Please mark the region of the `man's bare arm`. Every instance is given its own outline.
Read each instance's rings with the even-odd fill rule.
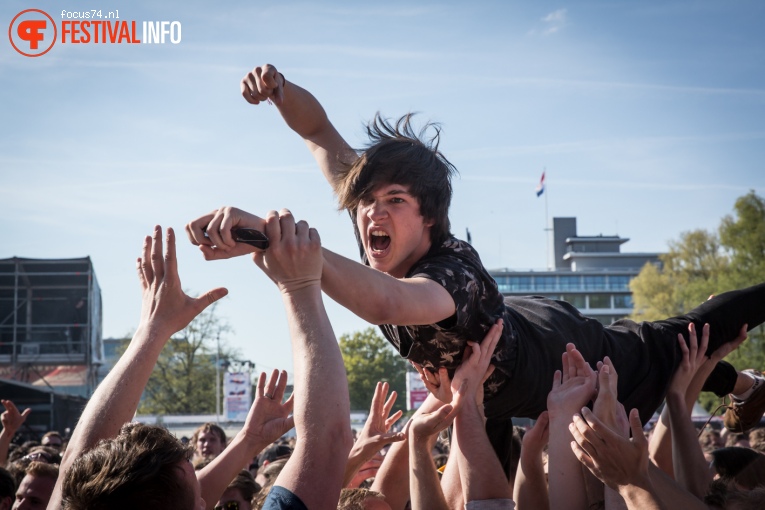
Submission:
[[[178,274],[175,247],[175,236],[172,228],[167,231],[167,248],[163,257],[162,230],[156,226],[152,237],[147,236],[144,241],[142,257],[137,260],[137,270],[143,293],[140,324],[125,352],[91,397],[74,431],[61,463],[60,472],[64,474],[78,456],[102,439],[116,437],[122,425],[130,421],[135,414],[140,398],[161,351],[172,335],[185,327],[208,306],[227,294],[227,289],[217,288],[197,298],[191,298],[183,292]],[[64,477],[60,475],[48,506],[51,510],[60,508],[62,484]]]
[[[345,369],[337,342],[323,304],[320,285],[322,266],[321,244],[318,233],[303,221],[296,223],[290,212],[283,209],[280,214],[270,213],[267,218],[266,232],[272,244],[266,252],[257,252],[254,257],[256,263],[277,285],[281,292],[288,319],[293,353],[294,381],[294,422],[299,441],[293,454],[277,478],[275,485],[286,488],[299,497],[308,508],[334,508],[337,504],[342,484],[346,461],[352,445],[349,396]]]
[[[339,179],[358,156],[340,135],[330,121],[324,109],[315,97],[306,90],[291,82],[287,82],[283,75],[271,64],[255,68],[244,77],[241,83],[242,95],[248,103],[256,105],[264,101],[272,101],[276,106],[289,127],[302,137],[318,164],[325,177],[336,193]]]
[[[418,325],[433,324],[448,318],[455,313],[455,303],[448,291],[437,282],[424,278],[396,278],[335,253],[324,247],[321,287],[331,298],[372,324]],[[259,253],[259,249],[246,244],[234,242],[231,232],[233,228],[254,228],[262,231],[266,229],[266,220],[235,207],[223,207],[194,220],[186,226],[187,235],[192,243],[199,246],[206,260],[226,259],[251,253]],[[273,217],[278,214],[273,210],[269,215]]]

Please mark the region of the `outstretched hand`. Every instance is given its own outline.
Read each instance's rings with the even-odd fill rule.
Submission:
[[[688,326],[689,332],[689,338],[687,346],[682,335],[678,333],[678,342],[682,355],[681,361],[672,378],[669,386],[668,391],[684,396],[687,389],[690,383],[697,371],[707,359],[706,353],[710,331],[709,324],[705,324],[703,328],[701,342],[699,345],[695,326],[692,321]]]
[[[187,235],[191,243],[199,247],[206,260],[215,260],[226,259],[260,251],[259,249],[248,244],[235,242],[232,233],[233,228],[251,228],[265,233],[266,221],[259,217],[231,206],[217,209],[190,222],[185,227]]]
[[[598,391],[597,396],[593,404],[593,411],[594,415],[606,424],[613,431],[619,433],[624,437],[629,437],[629,426],[623,405],[617,400],[618,390],[618,375],[612,362],[607,355],[602,362],[598,362]]]
[[[256,67],[243,78],[241,82],[240,89],[245,100],[250,104],[257,105],[263,101],[271,101],[278,106],[282,104],[284,98],[283,93],[285,82],[284,76],[276,70],[273,65],[267,64],[261,67]]]
[[[290,414],[293,408],[293,394],[282,404],[287,382],[287,372],[274,369],[267,382],[265,372],[260,373],[257,385],[256,396],[245,422],[244,429],[246,436],[252,443],[262,446],[270,444],[294,427],[294,419]]]
[[[24,423],[27,417],[31,412],[31,408],[26,408],[21,414],[15,404],[10,400],[0,400],[0,402],[6,409],[0,416],[0,422],[2,423],[3,429],[7,431],[10,436],[14,435]]]
[[[620,486],[640,484],[648,478],[648,444],[643,432],[637,408],[631,411],[629,417],[632,439],[625,438],[613,431],[601,421],[588,409],[583,408],[581,417],[575,414],[569,428],[575,440],[571,442],[571,447],[579,461],[587,467],[596,477],[615,490]]]
[[[501,336],[504,324],[502,319],[498,319],[489,330],[481,344],[469,340],[461,365],[456,370],[450,385],[453,394],[458,394],[459,388],[465,385],[464,395],[470,398],[474,398],[479,406],[483,403],[483,384],[493,372],[494,366],[490,365],[492,357]]]
[[[136,267],[142,290],[142,303],[140,328],[156,329],[159,337],[166,341],[170,336],[184,328],[199,314],[211,304],[225,296],[229,292],[224,288],[216,288],[194,299],[183,292],[178,273],[174,230],[167,228],[166,249],[163,257],[162,228],[156,225],[152,236],[145,236],[142,257],[137,259]]]
[[[377,382],[368,418],[351,451],[351,456],[357,455],[366,459],[371,459],[384,445],[404,440],[406,436],[401,432],[389,432],[392,425],[403,415],[401,410],[389,415],[397,397],[397,392],[393,391],[386,400],[390,385],[386,382]]]
[[[579,351],[575,348],[574,344],[568,343],[565,351],[562,355],[562,371],[556,369],[553,380],[553,386],[547,398],[547,406],[551,420],[558,416],[569,416],[588,403],[595,395],[597,379],[597,374],[587,363]]]
[[[409,436],[412,441],[417,442],[429,441],[452,423],[458,411],[452,404],[444,404],[432,412],[428,413],[416,413],[407,424],[405,431]]]

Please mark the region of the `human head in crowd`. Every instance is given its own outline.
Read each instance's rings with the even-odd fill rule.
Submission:
[[[55,448],[60,451],[63,447],[64,443],[63,439],[60,433],[56,431],[48,431],[43,437],[41,441],[41,445],[53,448]]]
[[[255,481],[250,472],[243,469],[229,485],[221,496],[215,506],[215,510],[251,510],[253,499],[260,489],[260,487]]]
[[[765,453],[765,428],[761,427],[750,431],[749,436],[750,447],[755,450],[761,453]]]
[[[748,434],[731,433],[726,436],[725,443],[726,447],[734,446],[746,448],[750,447],[749,437]]]
[[[12,475],[5,469],[0,467],[0,510],[11,510],[13,504],[15,499],[16,483]]]
[[[16,491],[15,501],[12,508],[14,510],[44,510],[47,506],[56,483],[59,472],[58,465],[43,463],[45,462],[32,462],[26,469],[25,475]]]
[[[274,443],[262,451],[258,457],[258,466],[263,468],[272,462],[281,459],[287,459],[293,453],[293,448],[285,444],[278,443]]]
[[[255,481],[261,486],[261,489],[256,496],[253,506],[257,508],[261,508],[277,477],[286,464],[288,459],[281,459],[272,462],[266,466],[261,466]]]
[[[62,489],[64,506],[67,510],[132,509],[145,507],[146,502],[151,501],[153,508],[194,508],[199,492],[199,485],[189,461],[191,454],[190,448],[181,444],[172,434],[160,427],[128,422],[116,437],[105,440],[76,459],[65,475]]]
[[[61,460],[61,456],[58,450],[52,447],[40,446],[35,446],[29,450],[27,454],[22,458],[25,460],[43,462],[50,464],[60,464]]]
[[[711,452],[713,460],[709,468],[713,470],[714,478],[719,478],[725,481],[733,480],[742,470],[761,455],[750,448],[734,447],[724,447]]]
[[[724,447],[724,442],[721,437],[719,431],[716,430],[710,427],[705,427],[701,434],[699,438],[699,442],[704,452],[710,452],[713,450]]]
[[[194,449],[197,457],[212,459],[216,457],[225,449],[227,442],[227,438],[224,430],[219,426],[213,423],[208,422],[200,426],[194,433],[190,442]]]
[[[342,489],[336,510],[390,510],[390,507],[381,493],[363,488],[346,489]]]

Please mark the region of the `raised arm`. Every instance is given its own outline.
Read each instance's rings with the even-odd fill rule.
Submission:
[[[454,433],[457,439],[451,453],[457,457],[464,500],[468,507],[471,502],[485,500],[502,500],[509,505],[512,495],[511,490],[501,464],[486,434],[485,422],[482,410],[483,404],[483,384],[492,370],[490,366],[491,358],[502,333],[503,323],[500,319],[491,328],[481,344],[474,342],[468,342],[468,352],[456,372],[451,386],[454,393],[464,385],[463,394],[457,393],[455,398],[464,400],[455,419]]]
[[[253,457],[293,427],[295,422],[290,414],[293,401],[292,396],[282,403],[287,383],[287,372],[274,370],[266,383],[266,373],[261,373],[258,380],[256,395],[243,427],[236,435],[226,449],[196,475],[200,484],[202,498],[206,501],[206,509],[211,510],[239,471],[249,464]]]
[[[699,367],[704,363],[709,337],[709,324],[704,325],[701,344],[699,346],[694,326],[692,322],[689,326],[689,341],[687,346],[682,336],[678,334],[678,341],[682,354],[682,360],[671,381],[667,394],[666,399],[672,439],[672,455],[675,479],[690,492],[699,498],[703,498],[711,481],[703,453],[699,444],[695,427],[691,420],[690,409],[686,402],[686,392],[690,383]]]
[[[570,428],[575,441],[570,444],[577,457],[594,475],[620,494],[624,499],[629,510],[657,510],[666,508],[654,489],[649,476],[649,467],[647,441],[643,434],[639,415],[636,409],[632,410],[629,417],[630,426],[633,436],[631,440],[612,430],[600,420],[589,409],[583,408],[581,417],[576,414]]]
[[[254,260],[277,285],[281,292],[288,319],[293,353],[294,381],[294,417],[296,432],[299,439],[294,452],[277,478],[275,485],[291,491],[309,508],[335,508],[340,493],[347,457],[352,445],[350,425],[350,408],[346,375],[338,345],[323,304],[320,283],[323,260],[319,235],[303,221],[296,223],[290,211],[282,210],[280,214],[270,213],[267,219],[266,232],[272,244],[267,251],[255,253]]]
[[[244,98],[250,104],[257,105],[264,101],[270,101],[275,104],[288,126],[302,137],[318,164],[325,177],[336,192],[339,178],[358,157],[333,126],[320,103],[306,90],[287,80],[273,65],[267,64],[261,67],[256,67],[241,80],[241,91]]]
[[[422,406],[437,406],[434,411],[426,413],[418,413],[413,417],[408,429],[409,453],[409,486],[411,497],[411,510],[445,510],[449,508],[441,488],[438,475],[432,455],[432,449],[437,435],[451,423],[455,415],[455,408],[450,404],[443,404],[430,393]]]
[[[544,411],[538,418],[532,429],[523,436],[520,460],[517,470],[513,491],[513,498],[517,506],[517,510],[550,510],[547,482],[544,472],[542,453],[549,440],[549,419],[548,412]]]
[[[154,230],[153,236],[145,238],[142,256],[137,262],[137,270],[143,293],[140,323],[126,351],[96,390],[86,406],[74,431],[61,463],[60,472],[64,474],[78,456],[93,446],[100,440],[116,436],[123,424],[130,421],[135,414],[140,398],[161,351],[171,336],[185,327],[208,306],[227,294],[226,289],[216,288],[197,298],[192,298],[183,292],[177,269],[174,231],[167,229],[166,250],[163,257],[162,229],[158,225]],[[48,507],[58,509],[61,503],[61,490],[64,477],[60,475]]]
[[[404,413],[400,410],[389,416],[398,394],[394,390],[386,400],[389,387],[388,382],[378,382],[376,386],[372,401],[369,415],[362,430],[350,451],[344,477],[343,486],[348,487],[363,465],[374,457],[387,444],[404,440],[405,434],[401,432],[389,432],[390,428]]]
[[[551,508],[587,509],[587,497],[581,468],[569,445],[572,439],[568,426],[572,416],[591,400],[595,393],[597,376],[590,366],[586,363],[581,354],[572,344],[567,344],[567,352],[563,354],[563,370],[555,372],[553,387],[547,398],[549,417],[549,446],[548,455],[549,503]]]
[[[371,324],[419,325],[436,323],[454,315],[455,303],[448,291],[435,281],[425,278],[396,278],[325,249],[323,251],[323,264],[321,278],[321,289],[334,300]],[[235,228],[252,228],[262,231],[266,228],[266,222],[262,218],[233,207],[224,207],[195,219],[185,227],[190,241],[199,246],[206,260],[220,260],[252,253],[260,253],[259,249],[243,243],[235,242],[231,231]]]
[[[3,428],[0,434],[0,467],[5,467],[8,459],[8,452],[11,440],[31,412],[31,409],[27,408],[21,413],[11,400],[2,400],[1,402],[5,409],[0,418]]]

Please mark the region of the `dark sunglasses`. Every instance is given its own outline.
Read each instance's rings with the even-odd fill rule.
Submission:
[[[43,462],[48,464],[53,463],[53,457],[46,452],[36,452],[27,455],[21,458],[24,460]]]
[[[221,505],[216,505],[213,510],[239,510],[239,503],[235,501],[229,501]]]
[[[231,232],[235,242],[239,242],[247,244],[263,250],[267,249],[269,245],[269,240],[266,235],[258,230],[250,228],[233,228]],[[209,237],[205,231],[205,237]]]

